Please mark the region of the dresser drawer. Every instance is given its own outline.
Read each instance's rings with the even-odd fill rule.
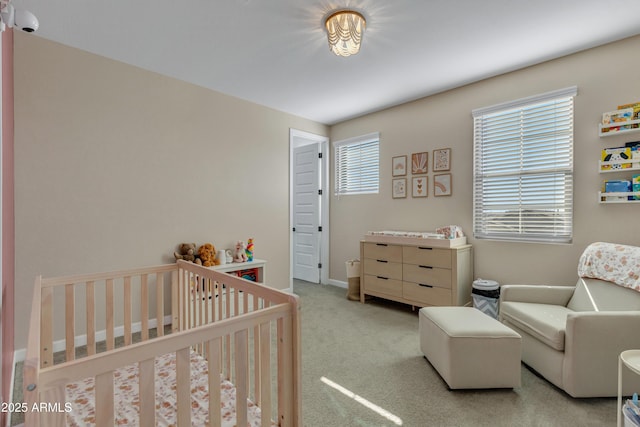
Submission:
[[[395,279],[402,280],[403,268],[403,264],[396,262],[390,262],[381,260],[364,258],[364,269],[364,275],[381,276],[390,279]]]
[[[403,264],[403,273],[402,277],[404,281],[425,285],[430,285],[442,288],[451,288],[451,270],[442,268],[410,264]]]
[[[386,279],[381,277],[366,275],[364,277],[364,284],[363,288],[365,293],[369,292],[373,292],[382,293],[391,296],[398,297],[402,297],[403,289],[403,284],[401,280],[391,279]]]
[[[452,251],[447,249],[432,248],[416,246],[403,246],[403,262],[407,264],[414,264],[445,268],[451,268],[452,262],[451,264]]]
[[[446,289],[434,286],[421,286],[418,284],[404,281],[403,284],[403,298],[409,300],[418,302],[425,305],[442,306],[448,306],[452,305],[452,294],[450,289]]]
[[[364,243],[364,258],[376,259],[385,260],[391,262],[396,262],[401,263],[403,254],[402,250],[402,246],[394,245],[371,243]]]

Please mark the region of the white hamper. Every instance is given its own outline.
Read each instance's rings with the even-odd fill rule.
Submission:
[[[492,280],[476,279],[472,285],[472,291],[473,307],[495,319],[498,318],[499,305],[500,287],[498,282]]]

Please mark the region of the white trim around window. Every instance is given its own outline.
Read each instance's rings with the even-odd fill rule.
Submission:
[[[473,220],[474,236],[479,239],[553,243],[568,243],[572,242],[573,222],[573,125],[574,115],[573,100],[577,93],[577,86],[567,88],[488,107],[473,110],[474,126]]]
[[[375,194],[379,192],[379,132],[369,134],[334,142],[335,196],[359,194]]]

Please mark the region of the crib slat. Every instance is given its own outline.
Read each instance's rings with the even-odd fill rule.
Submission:
[[[187,346],[187,348],[176,351],[176,378],[177,418],[177,426],[191,426],[191,412],[190,389],[190,350]]]
[[[222,423],[221,411],[220,374],[221,365],[220,360],[221,355],[220,352],[222,342],[220,338],[216,338],[207,342],[208,366],[208,379],[209,401],[209,418],[211,427],[221,427]]]
[[[278,384],[278,408],[280,421],[283,426],[289,426],[293,425],[293,375],[293,346],[292,339],[293,335],[291,318],[281,318],[277,320],[277,336]]]
[[[194,318],[195,322],[194,326],[198,326],[202,325],[203,321],[203,315],[202,317],[203,309],[204,287],[205,286],[204,279],[200,276],[196,276],[196,281],[195,292],[193,296],[194,308]]]
[[[114,347],[114,300],[113,279],[107,279],[105,285],[106,307],[106,346],[107,350],[112,350]]]
[[[233,297],[234,303],[234,309],[233,314],[228,314],[228,317],[234,317],[239,315],[239,299],[240,295],[238,289],[235,289],[233,293],[234,299]]]
[[[180,328],[180,319],[179,315],[180,311],[180,301],[179,297],[181,285],[182,284],[178,270],[173,270],[171,276],[171,302],[172,306],[171,313],[172,317],[171,324],[171,329],[173,333],[177,332]]]
[[[187,309],[186,328],[189,329],[193,328],[194,324],[194,308],[193,293],[195,290],[195,283],[194,283],[196,279],[194,274],[190,274],[188,277],[188,285],[187,289],[188,291],[186,295],[185,294]]]
[[[185,272],[181,268],[177,273],[175,277],[177,282],[175,286],[172,286],[172,316],[173,314],[172,322],[177,326],[172,326],[172,331],[175,332],[182,329],[182,323],[184,312],[182,302],[182,296],[184,284],[184,276]]]
[[[220,283],[218,288],[217,299],[218,307],[217,309],[216,320],[222,320],[223,316],[223,299],[225,299],[226,289],[224,284]]]
[[[94,282],[90,281],[86,283],[86,324],[87,346],[87,354],[91,355],[95,354],[96,350],[95,335],[95,301]]]
[[[247,425],[247,400],[248,396],[247,383],[248,378],[247,371],[247,365],[246,361],[248,356],[247,341],[248,343],[248,335],[247,330],[242,330],[234,333],[235,351],[235,373],[236,395],[236,426],[243,426]]]
[[[148,274],[142,274],[140,280],[141,280],[140,293],[141,305],[140,309],[141,321],[141,338],[144,342],[149,339],[149,306],[148,283]]]
[[[70,361],[75,359],[75,312],[74,289],[74,284],[67,284],[65,287],[65,327],[66,349],[66,361]]]
[[[123,289],[124,293],[124,345],[127,346],[132,343],[132,322],[131,318],[132,314],[131,286],[131,276],[124,277],[124,285]]]
[[[179,311],[182,315],[179,325],[180,325],[180,330],[187,330],[188,302],[188,290],[189,284],[188,273],[185,269],[180,276],[181,282],[179,288],[179,305],[180,303]]]
[[[259,351],[256,351],[256,355],[259,355],[260,364],[259,367],[259,386],[256,384],[256,393],[261,392],[258,399],[261,410],[261,425],[269,425],[272,419],[271,410],[272,405],[271,386],[271,360],[270,356],[271,336],[271,324],[267,322],[259,325],[260,333],[260,342]]]
[[[204,323],[206,324],[210,323],[210,307],[213,300],[213,287],[214,285],[212,279],[206,279],[207,286],[206,287],[205,295],[204,314]]]
[[[96,427],[111,427],[115,425],[114,414],[114,404],[113,397],[114,393],[113,376],[113,372],[111,371],[95,376],[95,409]]]
[[[164,335],[164,274],[159,272],[156,276],[156,314],[157,332],[157,336],[159,337]]]
[[[140,409],[139,416],[140,426],[145,427],[155,427],[156,423],[155,416],[155,360],[154,358],[139,362],[139,389]]]
[[[227,351],[225,356],[226,358],[226,378],[229,380],[233,379],[231,377],[232,374],[231,369],[231,336],[227,334],[226,341],[226,347]],[[226,311],[222,313],[222,318],[226,319],[230,317],[231,301],[231,288],[227,285],[224,298],[226,303],[225,306]]]
[[[261,372],[260,368],[261,366],[261,336],[260,325],[255,325],[253,332],[253,339],[254,371],[254,396],[255,402],[259,407],[261,400],[261,382],[260,378]],[[258,297],[253,296],[253,311],[258,311]]]
[[[53,311],[52,307],[53,299],[53,288],[43,288],[41,292],[41,304],[40,335],[40,350],[41,368],[53,366]]]

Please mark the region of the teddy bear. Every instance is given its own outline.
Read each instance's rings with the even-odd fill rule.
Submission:
[[[238,240],[235,246],[235,250],[233,258],[233,262],[247,262],[246,248],[246,244],[242,241]]]
[[[216,251],[214,246],[210,243],[206,243],[199,247],[198,252],[198,257],[201,262],[203,266],[208,267],[217,265],[221,262],[216,258]]]
[[[176,261],[181,259],[190,262],[196,262],[196,243],[183,243],[179,245],[179,250],[173,253]]]

